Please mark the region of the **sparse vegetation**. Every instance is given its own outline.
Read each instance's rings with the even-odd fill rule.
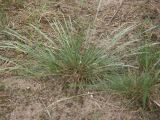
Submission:
[[[5,74],[6,75],[30,78],[32,75],[31,81],[34,81],[35,78],[40,79],[47,79],[45,85],[50,79],[54,79],[50,85],[52,87],[53,93],[61,88],[62,92],[59,94],[63,94],[65,88],[66,90],[70,89],[74,89],[75,96],[58,100],[47,107],[42,101],[38,99],[45,108],[46,114],[42,113],[43,119],[53,119],[49,107],[63,101],[70,100],[73,98],[90,95],[90,100],[98,99],[96,98],[92,97],[95,95],[87,91],[96,91],[95,94],[99,93],[103,91],[106,95],[111,94],[116,96],[117,94],[125,100],[130,101],[136,110],[142,108],[144,112],[151,111],[153,108],[160,107],[156,100],[152,98],[158,91],[160,79],[160,44],[158,36],[156,32],[159,31],[159,25],[153,23],[152,18],[148,17],[143,20],[132,20],[135,22],[125,22],[121,19],[121,24],[115,27],[110,25],[115,20],[121,18],[116,18],[116,16],[123,5],[123,2],[108,22],[103,26],[110,26],[107,32],[104,31],[108,28],[98,32],[99,27],[103,27],[101,22],[104,18],[102,1],[101,0],[95,5],[99,7],[84,9],[87,4],[91,4],[84,0],[72,2],[79,7],[75,8],[70,7],[70,11],[68,12],[62,3],[52,2],[48,1],[55,6],[54,10],[46,12],[50,7],[49,3],[45,3],[42,8],[35,7],[42,3],[35,2],[28,4],[23,8],[29,16],[25,17],[24,21],[18,26],[12,22],[10,17],[5,9],[13,6],[25,4],[24,0],[11,0],[5,1],[1,0],[0,16],[1,19],[0,24],[0,65],[1,63],[0,71],[1,75]],[[0,80],[0,92],[3,91],[9,90],[9,85],[1,84]],[[84,14],[83,11],[93,12],[95,10],[95,18],[91,17],[87,19],[88,14]],[[32,88],[24,85],[23,92],[29,94],[29,92],[33,91]],[[101,106],[95,100],[94,103],[99,108],[103,107],[103,103]],[[15,12],[21,9],[21,7],[14,7]],[[36,12],[30,13],[34,7]],[[83,14],[82,16],[75,15],[75,13]],[[43,94],[43,89],[37,94]],[[83,92],[89,93],[80,95],[78,94]],[[102,116],[98,112],[96,116]],[[106,102],[106,97],[102,100]],[[48,94],[49,88],[46,87]],[[100,100],[102,95],[98,96]],[[86,22],[82,21],[83,17]],[[71,16],[67,14],[71,12]],[[154,35],[152,31],[156,31]],[[61,83],[57,85],[57,81]],[[3,88],[7,85],[7,89]],[[129,112],[131,108],[127,108]],[[81,104],[84,104],[82,99]],[[107,4],[112,4],[108,2]],[[68,106],[73,106],[69,104]]]
[[[144,109],[145,109],[148,103],[151,90],[154,86],[155,85],[159,83],[159,73],[160,65],[159,61],[160,57],[160,51],[158,47],[159,45],[159,43],[155,43],[151,44],[147,43],[145,45],[140,47],[137,51],[137,53],[138,57],[135,57],[135,62],[137,58],[137,62],[138,70],[125,71],[123,74],[123,72],[119,73],[114,73],[111,75],[106,77],[106,80],[98,83],[94,86],[95,88],[103,90],[112,90],[123,94],[125,97],[130,99],[137,103],[138,101],[139,105],[142,105]]]

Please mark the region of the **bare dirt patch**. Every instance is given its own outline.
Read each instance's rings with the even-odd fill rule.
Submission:
[[[12,108],[8,114],[7,113],[3,114],[2,120],[67,120],[122,120],[140,120],[144,118],[141,115],[142,110],[139,109],[131,110],[128,107],[121,103],[122,98],[116,95],[113,95],[109,93],[90,91],[94,94],[83,93],[85,94],[80,97],[78,97],[66,96],[66,95],[62,90],[60,85],[56,81],[52,80],[43,80],[38,82],[37,80],[33,79],[31,81],[26,79],[18,78],[9,78],[11,79],[7,79],[3,80],[3,84],[7,86],[7,92],[6,92],[9,96],[10,100],[5,102],[4,101],[4,105],[12,106],[9,108]],[[150,118],[157,118],[156,114],[155,116],[150,116]],[[147,113],[148,116],[151,113]],[[10,81],[15,80],[12,82]],[[129,103],[130,105],[130,102],[126,102]],[[24,83],[24,85],[21,84]],[[30,87],[29,89],[27,88]]]
[[[41,104],[39,103],[31,103],[33,104],[29,103],[31,104],[27,106],[19,106],[15,108],[12,112],[10,116],[10,120],[39,120],[40,118],[38,113],[41,108],[42,110]]]

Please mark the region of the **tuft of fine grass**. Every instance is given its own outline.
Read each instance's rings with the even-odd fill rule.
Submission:
[[[140,105],[145,109],[147,107],[151,91],[152,87],[156,84],[157,80],[151,76],[151,75],[147,73],[143,73],[140,75],[139,76],[135,74],[131,73],[132,74],[119,75],[121,74],[115,74],[111,76],[108,76],[106,81],[104,81],[100,84],[98,84],[96,85],[97,89],[109,90],[113,90],[111,91],[119,93],[122,95],[126,98],[129,99],[133,100],[133,102]]]
[[[8,49],[15,50],[15,52],[20,52],[27,56],[24,60],[13,58],[8,60],[13,64],[9,67],[1,68],[1,71],[15,70],[24,75],[31,76],[29,75],[38,76],[60,76],[64,84],[74,84],[77,88],[84,87],[84,85],[89,83],[93,85],[93,81],[102,80],[106,74],[116,70],[118,68],[124,65],[119,63],[116,58],[115,60],[115,56],[110,56],[104,52],[105,51],[95,46],[87,45],[85,43],[85,36],[84,31],[77,33],[76,32],[70,19],[68,23],[65,19],[63,24],[56,20],[52,23],[49,23],[51,28],[53,28],[55,34],[55,38],[50,38],[47,34],[43,32],[38,28],[32,25],[31,25],[42,37],[42,41],[35,41],[31,43],[29,41],[26,37],[19,34],[15,31],[11,29],[8,29],[4,32],[19,39],[15,41],[5,41],[0,43],[0,49]],[[2,57],[0,58],[5,61],[9,59]],[[45,38],[48,41],[44,41]]]
[[[137,58],[139,65],[141,71],[154,72],[158,70],[159,68],[160,70],[160,54],[159,43],[154,43],[152,44],[146,43],[145,46],[144,46],[139,49],[139,53],[140,52],[142,53],[138,55],[138,60]]]
[[[145,45],[141,46],[137,51],[137,57],[134,57],[135,61],[136,59],[139,67],[139,69],[132,71],[134,70],[127,71],[120,73],[113,73],[107,76],[106,76],[105,80],[98,83],[94,85],[95,88],[101,90],[111,90],[114,92],[116,92],[122,94],[125,98],[130,99],[142,106],[145,110],[148,106],[148,104],[149,102],[152,89],[156,85],[158,84],[160,79],[159,80],[160,71],[159,73],[160,65],[160,54],[159,43],[145,43]]]

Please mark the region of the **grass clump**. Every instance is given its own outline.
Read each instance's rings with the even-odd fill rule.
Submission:
[[[122,94],[125,98],[133,100],[133,103],[135,103],[141,106],[145,109],[148,107],[151,93],[152,94],[154,86],[158,84],[160,79],[159,80],[159,76],[160,72],[159,73],[160,65],[160,55],[159,44],[157,43],[146,43],[146,44],[140,47],[137,51],[137,57],[133,58],[138,61],[137,62],[138,64],[137,65],[139,69],[131,70],[121,73],[117,73],[107,76],[106,75],[105,81],[99,82],[99,83],[95,85],[95,88],[102,90],[111,90],[114,92],[116,92]]]
[[[47,41],[34,41],[34,43],[27,42],[28,40],[26,37],[22,36],[13,30],[9,29],[5,32],[20,39],[16,41],[7,41],[1,42],[0,49],[12,49],[27,55],[26,60],[22,60],[14,58],[11,60],[12,64],[12,67],[6,68],[0,70],[18,70],[18,72],[24,71],[28,73],[27,75],[42,76],[49,76],[47,75],[56,76],[60,76],[63,81],[63,83],[68,84],[73,84],[78,88],[82,87],[86,84],[91,83],[91,85],[93,81],[103,79],[105,74],[111,70],[111,68],[114,68],[114,64],[116,61],[112,57],[107,56],[103,50],[95,46],[87,45],[86,43],[85,36],[84,32],[80,32],[77,34],[74,30],[72,23],[67,21],[63,24],[58,21],[53,22],[55,23],[50,23],[50,25],[53,29],[55,33],[55,38],[53,39],[49,38],[46,34],[36,27],[31,25],[41,36],[47,40]]]
[[[103,83],[98,85],[97,87],[101,89],[102,87],[104,91],[105,90],[112,90],[114,92],[119,93],[125,97],[125,98],[133,100],[132,101],[132,102],[142,106],[145,109],[148,104],[149,99],[152,87],[156,84],[156,79],[152,78],[152,76],[147,73],[142,73],[142,74],[138,76],[139,75],[134,74],[118,75],[114,75],[107,77],[107,81],[103,82]]]
[[[138,55],[138,61],[139,67],[141,71],[151,72],[155,74],[155,71],[156,73],[159,68],[160,70],[160,63],[159,58],[160,60],[160,54],[159,43],[154,43],[152,44],[147,44],[141,48],[140,47],[139,52],[142,53]]]

